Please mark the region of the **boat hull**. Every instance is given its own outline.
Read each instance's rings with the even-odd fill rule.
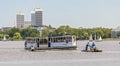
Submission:
[[[84,52],[102,52],[102,50],[91,51],[89,50],[90,51],[84,50],[81,51]]]
[[[55,47],[43,47],[45,48],[41,47],[43,48],[37,48],[36,46],[35,50],[44,50],[57,49],[62,49],[62,50],[66,49],[70,50],[74,50],[78,47],[76,46],[70,46],[62,47],[64,46],[60,47],[62,46],[59,46]],[[25,49],[32,49],[29,47],[30,48],[26,47],[25,47]]]

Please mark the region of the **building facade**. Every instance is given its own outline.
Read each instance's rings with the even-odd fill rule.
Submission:
[[[2,27],[1,26],[0,31],[9,30],[14,27]]]
[[[39,8],[34,9],[31,13],[31,25],[33,28],[36,27],[34,28],[38,27],[42,27],[43,23],[42,20],[43,22],[42,18],[43,20],[43,10]]]
[[[16,27],[20,29],[23,29],[24,27],[24,13],[20,13],[22,12],[18,13],[17,12],[16,19]]]
[[[26,20],[25,22],[24,17],[24,13],[20,13],[22,12],[16,14],[16,27],[20,29],[31,27],[35,29],[39,29],[40,30],[43,24],[43,10],[41,8],[37,8],[32,11],[31,12],[31,21]]]
[[[29,20],[25,20],[24,23],[24,28],[32,27],[31,26],[31,21]]]
[[[111,34],[111,38],[119,38],[118,34],[120,31],[120,26],[116,27],[118,28],[112,29]]]

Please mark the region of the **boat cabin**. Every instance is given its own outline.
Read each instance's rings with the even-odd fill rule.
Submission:
[[[58,49],[67,48],[76,48],[77,47],[76,36],[66,35],[64,36],[57,36],[53,37],[39,38],[27,38],[25,42],[25,48],[28,49],[32,47],[35,47],[37,49],[53,49],[57,48],[55,49],[60,48]]]

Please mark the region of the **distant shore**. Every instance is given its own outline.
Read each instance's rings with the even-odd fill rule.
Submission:
[[[104,38],[106,39],[102,39],[102,41],[120,41],[120,38]],[[80,41],[90,41],[88,40],[77,40]],[[94,39],[93,41],[95,41]]]
[[[102,39],[105,40],[120,40],[120,38],[104,38],[106,39]]]

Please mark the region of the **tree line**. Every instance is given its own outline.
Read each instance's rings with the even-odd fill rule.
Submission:
[[[109,28],[104,28],[100,27],[96,28],[74,28],[67,25],[64,26],[64,25],[57,28],[50,26],[52,25],[46,26],[44,25],[42,30],[40,31],[39,31],[36,29],[27,28],[23,29],[19,29],[14,27],[9,30],[0,31],[0,40],[2,40],[5,35],[7,38],[7,39],[12,40],[21,40],[26,38],[24,37],[42,37],[55,36],[70,35],[76,35],[77,37],[77,39],[86,40],[88,40],[90,35],[92,34],[93,36],[97,35],[95,36],[101,36],[103,38],[110,38],[111,36],[111,29]]]
[[[39,31],[36,29],[27,28],[25,29],[19,29],[14,27],[9,30],[6,30],[0,31],[0,40],[3,40],[3,38],[5,35],[7,39],[10,40],[22,40],[26,38],[24,37],[38,37],[39,35]]]
[[[88,40],[91,34],[93,35],[93,37],[94,39],[96,34],[96,37],[102,36],[100,37],[104,38],[111,38],[111,30],[113,29],[108,28],[104,28],[100,27],[96,28],[73,28],[69,26],[61,26],[52,32],[50,32],[50,35],[53,36],[66,35],[76,35],[77,37],[77,39],[86,40]]]

